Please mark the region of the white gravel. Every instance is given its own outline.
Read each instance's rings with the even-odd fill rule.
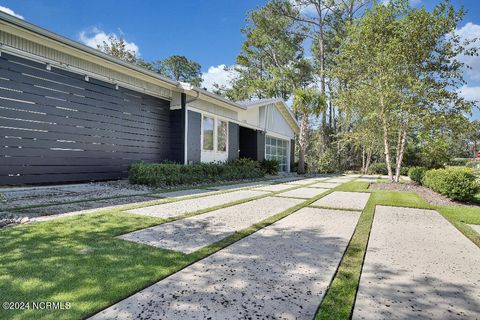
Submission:
[[[358,213],[305,208],[257,232],[139,292],[95,315],[90,319],[261,319],[312,319],[336,271],[359,217]]]
[[[268,193],[264,192],[245,190],[236,191],[211,195],[190,199],[181,200],[170,203],[156,205],[127,211],[128,212],[134,214],[156,217],[167,218],[185,214],[187,213],[210,208],[228,203],[255,197]]]
[[[480,319],[480,250],[476,245],[463,235],[436,211],[393,207],[377,206],[354,310],[353,319]]]
[[[279,198],[267,197],[237,205],[212,211],[207,213],[141,230],[126,234],[118,237],[122,239],[186,253],[191,253],[203,247],[218,241],[236,232],[246,228],[271,216],[282,212],[303,202],[303,200],[287,198]]]
[[[280,193],[276,196],[283,197],[288,197],[301,198],[308,199],[317,196],[322,193],[328,191],[328,189],[314,188],[299,188],[297,189],[296,189]]]
[[[350,192],[346,192],[336,191],[314,202],[311,206],[317,206],[331,208],[340,209],[363,210],[369,199],[371,193]]]

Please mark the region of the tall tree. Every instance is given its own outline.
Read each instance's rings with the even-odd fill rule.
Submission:
[[[345,80],[348,84],[339,97],[344,105],[353,102],[352,98],[358,99],[352,107],[365,108],[373,117],[377,117],[382,129],[385,161],[390,179],[399,182],[401,168],[407,137],[414,130],[422,130],[422,127],[433,122],[440,123],[447,121],[450,115],[462,114],[471,110],[473,104],[459,96],[458,91],[459,86],[464,83],[462,71],[465,65],[457,59],[462,54],[475,54],[475,50],[467,48],[454,33],[457,25],[463,16],[463,10],[457,11],[447,2],[441,2],[431,13],[423,9],[410,8],[408,0],[396,0],[385,4],[375,4],[357,24],[351,24],[347,30],[347,36],[336,59],[337,64],[334,74],[340,79]]]
[[[97,45],[97,48],[103,52],[111,55],[127,62],[134,63],[137,61],[137,53],[134,51],[126,49],[126,43],[124,39],[120,37],[114,35],[110,35],[107,41],[103,41],[103,43]]]
[[[186,82],[198,87],[201,85],[202,80],[201,65],[198,63],[183,56],[177,55],[173,55],[163,60],[159,60],[153,63],[154,65],[154,69],[160,74],[167,77],[172,79],[178,81]]]
[[[318,116],[322,112],[323,112],[326,106],[324,95],[319,92],[315,89],[310,87],[311,88],[300,88],[295,91],[293,102],[293,110],[300,115],[300,131],[298,140],[299,146],[299,159],[297,173],[300,174],[305,174],[305,155],[307,147],[307,134],[309,123],[309,116]]]
[[[305,38],[304,31],[289,17],[279,15],[276,11],[273,3],[269,3],[265,6],[249,13],[248,25],[241,31],[246,35],[246,39],[242,46],[242,50],[237,58],[237,70],[239,74],[233,83],[233,88],[226,95],[232,99],[239,100],[251,98],[263,98],[280,97],[286,100],[292,95],[295,88],[302,87],[311,80],[311,65],[303,56],[303,42]]]

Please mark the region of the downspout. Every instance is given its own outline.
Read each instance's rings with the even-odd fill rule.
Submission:
[[[200,92],[194,89],[192,85],[187,83],[179,82],[180,83],[176,86],[183,90],[194,91],[196,92],[196,96],[193,98],[189,100],[187,100],[186,95],[186,93],[181,92],[181,108],[184,109],[184,164],[188,164],[188,115],[187,104],[192,102],[198,99],[200,95]]]

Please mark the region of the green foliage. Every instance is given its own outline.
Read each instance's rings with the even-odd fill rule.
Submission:
[[[160,74],[164,76],[175,80],[189,83],[197,87],[201,85],[202,80],[201,65],[198,63],[185,57],[185,56],[174,55],[162,60],[156,61],[156,71]]]
[[[374,174],[387,175],[388,173],[387,168],[385,163],[379,162],[377,163],[373,163],[369,166],[368,170],[368,174]]]
[[[422,184],[429,188],[454,200],[469,200],[473,198],[475,194],[479,192],[480,186],[472,170],[468,168],[449,168],[445,169],[433,169],[425,172],[422,182]]]
[[[242,159],[226,163],[204,163],[187,165],[172,163],[157,163],[159,164],[138,163],[132,164],[129,169],[129,181],[133,184],[141,184],[153,186],[166,186],[202,183],[243,179],[250,179],[263,177],[265,173],[260,167],[259,162],[247,159]]]
[[[291,172],[297,172],[298,170],[298,165],[299,165],[298,161],[297,161],[293,163],[292,167]],[[308,172],[310,171],[310,164],[306,162],[304,164],[305,171]]]
[[[0,193],[0,203],[6,203],[7,201],[6,196],[5,198],[4,194]]]
[[[264,159],[260,164],[261,169],[266,173],[271,175],[275,175],[278,174],[279,168],[279,162],[276,160],[268,160]]]
[[[107,41],[103,41],[102,44],[97,44],[97,48],[101,51],[105,53],[113,56],[127,62],[134,63],[137,61],[137,53],[134,51],[126,49],[126,43],[124,39],[115,35],[116,34],[111,34]]]
[[[422,182],[425,172],[427,171],[426,168],[422,167],[411,167],[408,171],[408,175],[412,181],[416,182],[418,184],[422,184]]]
[[[336,157],[332,149],[327,149],[318,159],[316,166],[318,173],[331,173],[338,172],[338,162]]]

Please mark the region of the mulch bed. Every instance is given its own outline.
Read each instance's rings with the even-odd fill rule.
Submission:
[[[382,190],[403,191],[416,192],[425,199],[428,203],[433,205],[448,206],[478,206],[477,204],[471,203],[463,203],[454,201],[423,186],[418,185],[414,183],[373,183],[368,187],[371,189]]]

